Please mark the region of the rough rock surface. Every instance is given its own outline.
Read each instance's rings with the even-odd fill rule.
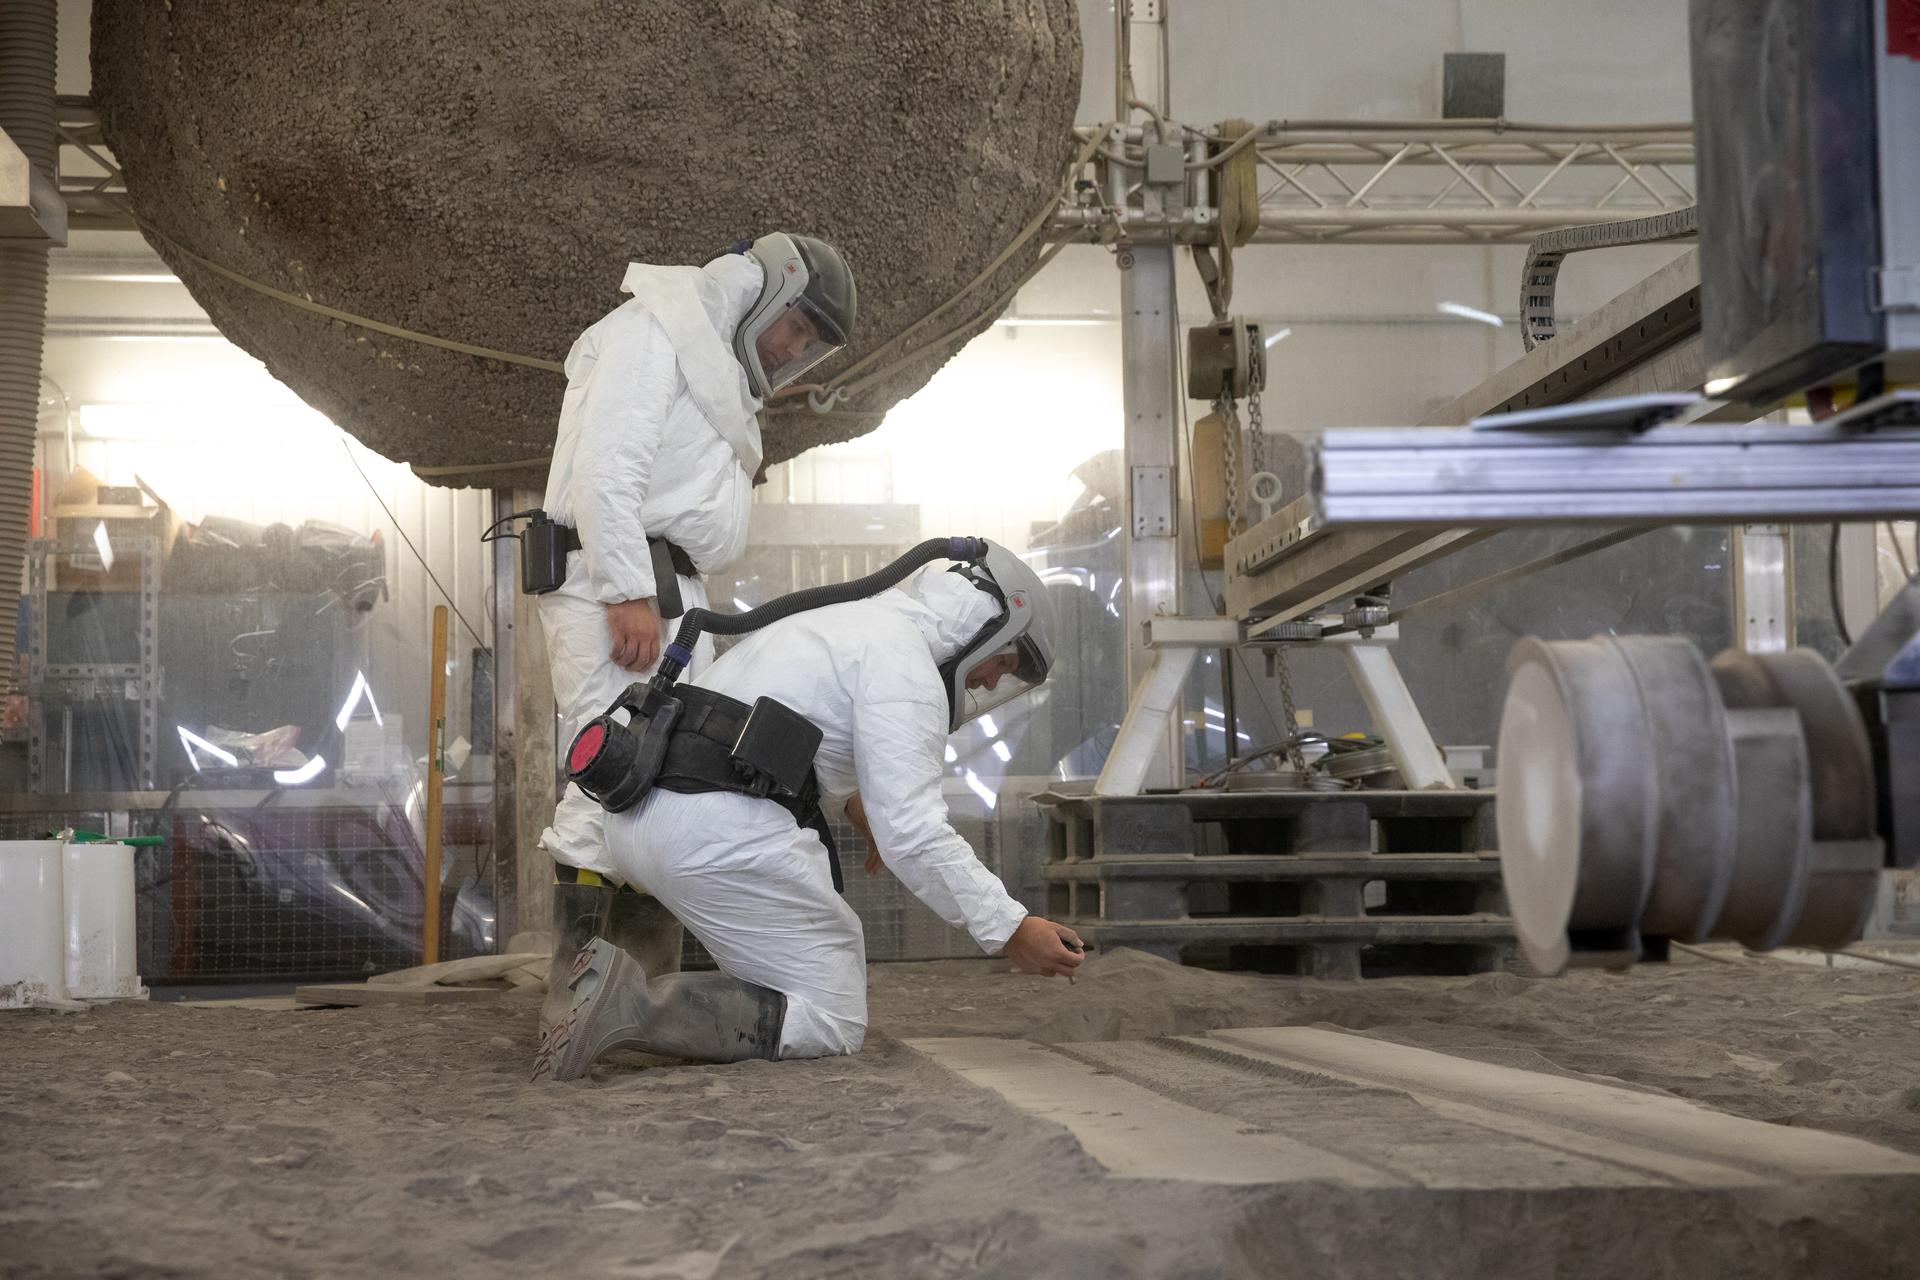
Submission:
[[[711,0],[699,4],[556,0],[509,6],[489,0],[285,0],[96,0],[93,39],[94,93],[139,215],[172,241],[254,279],[357,315],[449,339],[552,360],[613,304],[626,261],[698,262],[734,239],[777,228],[817,234],[843,247],[859,276],[862,310],[850,362],[901,331],[975,276],[1047,202],[1069,158],[1082,55],[1074,0]],[[381,336],[258,295],[206,271],[157,238],[155,243],[224,333],[366,445],[453,484],[540,483],[563,387],[561,375]],[[871,429],[889,406],[923,385],[953,348],[951,343],[874,386],[830,418],[783,407],[766,431],[769,462]],[[926,337],[966,319],[983,328],[992,296],[1038,255],[1033,243]],[[539,465],[504,471],[496,464],[538,458]]]

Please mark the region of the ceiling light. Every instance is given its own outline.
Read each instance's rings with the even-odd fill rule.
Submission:
[[[1436,308],[1439,312],[1482,323],[1495,327],[1504,327],[1504,321],[1499,315],[1451,301],[1438,303]]]

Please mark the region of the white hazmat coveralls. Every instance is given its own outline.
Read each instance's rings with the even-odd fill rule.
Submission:
[[[729,345],[737,325],[758,297],[764,272],[750,257],[730,253],[701,268],[631,265],[621,288],[635,296],[588,329],[574,344],[565,363],[568,380],[544,505],[551,519],[577,528],[584,548],[568,556],[565,584],[538,600],[564,746],[631,683],[652,674],[621,669],[612,659],[606,604],[657,596],[648,537],[664,538],[682,547],[704,575],[736,560],[746,545],[753,476],[760,463],[759,406]],[[559,863],[612,876],[598,805],[570,783],[539,843]],[[678,584],[686,610],[708,603],[700,581],[681,576]],[[703,640],[689,669],[697,673],[712,657],[711,641]],[[662,651],[677,624],[662,622]],[[745,442],[746,457],[727,438]]]
[[[693,682],[747,703],[767,695],[801,713],[824,732],[815,762],[823,796],[837,807],[858,790],[881,857],[910,891],[949,924],[965,927],[985,953],[998,954],[1027,913],[951,826],[941,788],[950,711],[938,668],[999,613],[998,603],[957,574],[928,567],[900,588],[867,600],[800,613],[748,635]],[[788,998],[779,1051],[782,1059],[855,1053],[863,1042],[867,1014],[864,940],[857,914],[833,888],[827,852],[817,835],[771,801],[725,792],[685,794],[655,788],[636,809],[607,817],[606,834],[618,876],[656,896],[695,935],[727,975],[783,993]]]

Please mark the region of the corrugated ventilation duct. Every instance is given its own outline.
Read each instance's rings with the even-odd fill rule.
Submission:
[[[0,685],[10,684],[14,670],[19,581],[28,529],[46,311],[48,246],[42,242],[0,241],[0,674]],[[55,91],[57,0],[5,0],[0,5],[0,125],[33,165],[53,177],[57,167]]]

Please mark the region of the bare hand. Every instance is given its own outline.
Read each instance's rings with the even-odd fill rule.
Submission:
[[[849,823],[867,846],[868,851],[864,864],[865,873],[871,877],[879,874],[885,866],[864,811],[864,805],[856,792],[846,801],[846,815]]]
[[[651,597],[606,605],[608,623],[613,641],[609,657],[621,668],[635,672],[643,672],[654,664],[660,653],[660,622]]]
[[[1023,920],[1005,945],[1002,953],[1020,972],[1038,976],[1072,976],[1083,960],[1082,952],[1065,945],[1070,941],[1075,949],[1084,947],[1078,935],[1068,927],[1030,914]]]

